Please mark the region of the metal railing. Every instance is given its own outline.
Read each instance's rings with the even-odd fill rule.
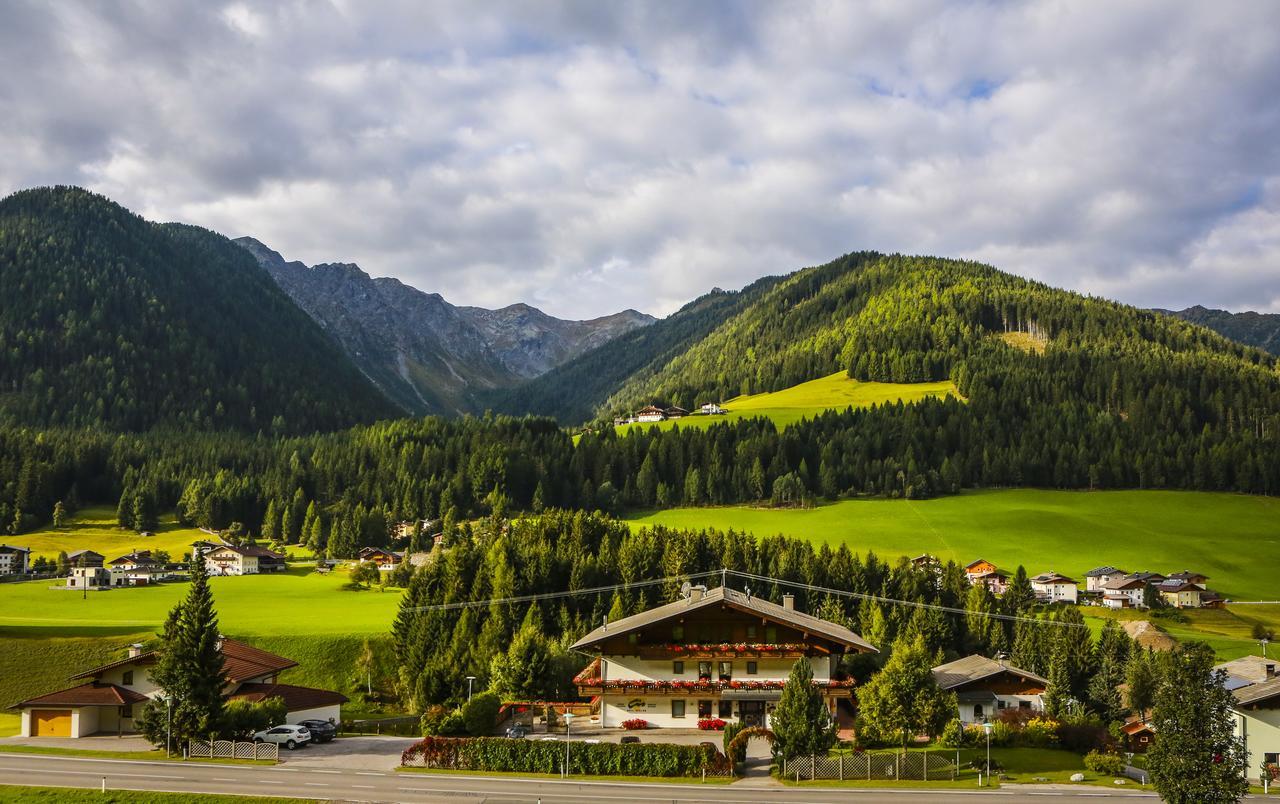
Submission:
[[[956,765],[941,754],[883,752],[801,757],[783,761],[783,774],[785,778],[801,781],[812,780],[955,780],[957,770]]]

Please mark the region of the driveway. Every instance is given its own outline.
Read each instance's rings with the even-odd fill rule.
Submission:
[[[282,764],[291,768],[321,768],[388,771],[398,767],[404,750],[416,742],[415,737],[365,736],[339,737],[330,742],[308,745],[291,752],[282,748],[279,754]]]
[[[0,745],[28,746],[50,748],[64,748],[101,751],[131,751],[144,752],[151,751],[153,747],[146,739],[138,735],[128,735],[122,736],[100,734],[75,739],[63,737],[23,737],[17,736],[0,739]]]

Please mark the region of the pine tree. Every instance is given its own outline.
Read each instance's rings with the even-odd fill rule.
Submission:
[[[263,540],[270,544],[275,542],[281,537],[280,520],[280,515],[277,508],[275,499],[273,497],[268,503],[261,529],[261,533]]]
[[[52,513],[52,523],[54,528],[61,528],[65,526],[66,522],[66,508],[61,500],[55,503]]]
[[[1066,643],[1059,642],[1055,647],[1049,662],[1048,686],[1043,696],[1044,711],[1052,718],[1059,719],[1070,713],[1072,700],[1071,683]]]
[[[1020,613],[1035,603],[1035,595],[1029,577],[1023,565],[1018,565],[1013,578],[1002,597],[1002,601],[1006,612],[1012,614]]]
[[[893,653],[882,669],[858,690],[860,713],[860,734],[884,740],[894,739],[900,741],[904,752],[910,739],[919,734],[933,736],[941,732],[948,721],[955,718],[958,706],[955,694],[940,690],[930,669],[941,662],[941,655],[930,652],[921,636],[910,640],[900,639],[894,646]]]
[[[777,745],[783,756],[788,759],[816,753],[825,753],[836,741],[835,726],[819,689],[814,685],[812,670],[808,658],[800,658],[794,664],[782,692],[772,718],[772,729],[777,739]]]
[[[1234,696],[1224,687],[1225,672],[1213,670],[1214,654],[1204,643],[1189,643],[1167,656],[1165,675],[1157,690],[1152,723],[1158,737],[1146,756],[1153,785],[1167,804],[1215,804],[1239,801],[1249,791],[1246,776],[1247,756],[1240,740],[1235,736],[1232,711]]]

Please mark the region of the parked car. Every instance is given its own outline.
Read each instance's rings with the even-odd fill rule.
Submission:
[[[307,727],[296,725],[282,725],[258,732],[253,735],[253,742],[258,743],[269,742],[284,746],[287,750],[294,750],[299,746],[304,745],[311,740],[311,733]]]
[[[301,720],[297,725],[305,727],[310,731],[312,742],[319,743],[329,742],[335,738],[337,733],[337,729],[336,725],[326,720],[313,719]]]
[[[516,724],[506,729],[506,737],[516,739],[522,739],[528,736],[531,733],[529,727],[523,724]]]
[[[622,744],[631,744],[640,743],[640,738],[635,735],[626,735],[621,737],[620,742]]]

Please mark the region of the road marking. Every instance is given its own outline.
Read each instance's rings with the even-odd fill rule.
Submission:
[[[51,774],[84,776],[101,777],[105,775],[109,778],[116,777],[175,780],[187,780],[187,777],[166,775],[150,774],[113,773],[107,774],[91,771],[78,771],[47,769],[42,768],[37,772]],[[8,771],[30,773],[33,769],[27,768],[0,767],[0,771]]]
[[[322,786],[326,787],[331,785],[324,783],[304,783],[304,786]]]
[[[226,782],[235,782],[239,780],[229,778],[217,777],[213,777],[211,781]]]
[[[355,789],[375,789],[375,787],[370,785],[357,785],[353,784],[349,786]]]
[[[383,777],[389,775],[385,773],[373,772],[361,772],[357,771],[355,775],[368,776],[376,776]]]
[[[259,780],[256,782],[260,784],[279,785],[283,785],[285,782],[266,780]]]
[[[313,770],[312,773],[323,774],[341,774],[341,771],[333,770]]]

